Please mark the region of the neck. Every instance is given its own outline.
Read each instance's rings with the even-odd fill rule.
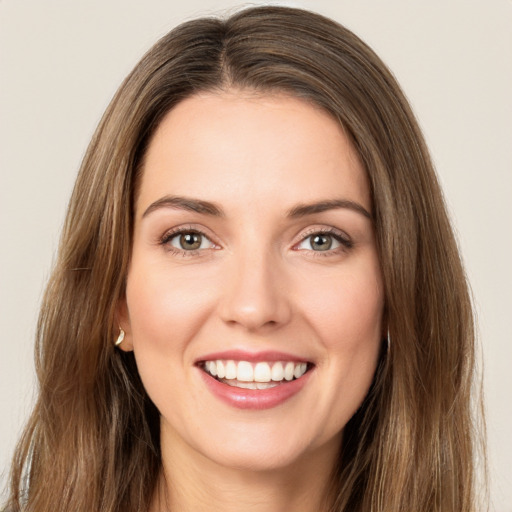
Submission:
[[[237,512],[241,510],[255,512],[320,512],[329,510],[329,491],[332,471],[337,457],[339,443],[338,439],[313,454],[304,454],[301,459],[283,467],[261,470],[253,470],[249,468],[235,468],[222,466],[198,453],[188,446],[184,451],[183,446],[162,444],[163,468],[150,512],[189,512],[199,510],[203,512]]]

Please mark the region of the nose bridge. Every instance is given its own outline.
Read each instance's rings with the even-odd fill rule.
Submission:
[[[221,315],[224,321],[234,324],[238,324],[250,330],[254,330],[267,326],[276,326],[286,323],[290,316],[290,305],[285,290],[285,280],[284,273],[280,271],[279,256],[272,248],[258,241],[251,243],[246,239],[246,243],[236,249],[230,259],[229,278],[224,289],[221,310]]]

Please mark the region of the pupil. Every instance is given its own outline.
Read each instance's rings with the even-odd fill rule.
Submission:
[[[317,250],[324,251],[329,250],[332,244],[332,239],[330,236],[326,235],[315,235],[313,238],[312,243],[312,247]]]
[[[191,250],[198,249],[201,244],[201,236],[196,233],[189,233],[180,235],[180,244],[183,249]]]

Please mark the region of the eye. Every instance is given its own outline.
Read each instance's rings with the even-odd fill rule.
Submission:
[[[317,251],[326,251],[337,248],[341,245],[340,242],[335,239],[333,235],[329,234],[322,233],[319,233],[308,236],[297,246],[298,250],[303,249]]]
[[[340,249],[350,249],[353,245],[349,238],[340,234],[342,233],[327,231],[316,231],[304,237],[304,238],[296,247],[297,250],[305,250],[317,252],[336,252]]]
[[[171,233],[165,236],[162,241],[163,244],[182,252],[190,252],[199,250],[215,248],[217,246],[205,235],[197,231],[191,230],[183,231]]]

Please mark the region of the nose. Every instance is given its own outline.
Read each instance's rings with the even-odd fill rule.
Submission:
[[[292,308],[287,286],[287,280],[277,260],[268,251],[265,255],[262,251],[252,252],[245,250],[243,254],[235,255],[228,271],[228,276],[223,287],[221,300],[219,304],[219,313],[223,321],[231,325],[237,325],[249,331],[257,331],[278,328],[287,324],[290,320],[292,313]]]

